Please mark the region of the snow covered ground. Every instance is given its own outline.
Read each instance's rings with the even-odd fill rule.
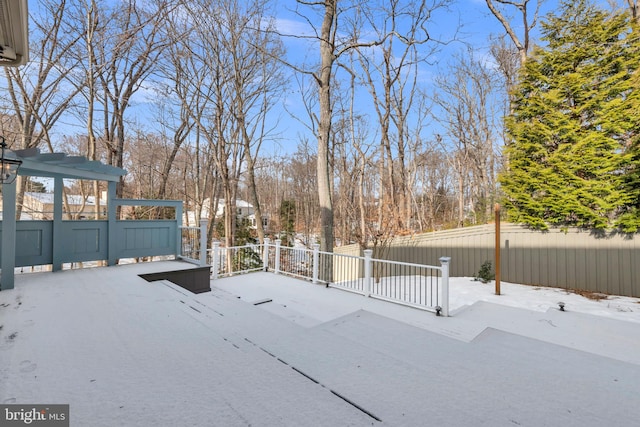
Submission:
[[[546,311],[551,308],[559,308],[558,302],[565,302],[565,310],[632,322],[640,323],[640,299],[620,296],[589,293],[581,294],[556,288],[529,286],[502,282],[500,286],[500,295],[495,295],[495,281],[486,284],[467,278],[453,278],[451,282],[451,300],[452,310],[480,301],[484,301],[524,309],[538,311]]]
[[[190,267],[177,261],[18,275],[15,290],[0,292],[0,403],[69,403],[72,426],[340,426],[389,425],[399,426],[452,425],[460,426],[553,425],[571,426],[634,425],[640,417],[640,299],[610,296],[597,301],[560,290],[502,283],[502,296],[494,295],[493,283],[483,284],[464,277],[452,279],[450,296],[452,317],[442,318],[430,313],[270,273],[255,273],[214,281],[210,293],[194,295],[168,282],[147,283],[136,275]],[[558,310],[558,301],[565,302],[566,312]]]

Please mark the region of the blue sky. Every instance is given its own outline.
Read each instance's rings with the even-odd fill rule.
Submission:
[[[429,58],[429,63],[420,65],[420,81],[427,90],[432,90],[433,77],[447,72],[447,66],[455,52],[464,52],[470,44],[477,59],[488,58],[490,38],[505,34],[503,27],[491,13],[484,0],[455,0],[446,8],[441,8],[435,11],[429,25],[430,34],[434,37],[448,42],[439,51]],[[310,33],[310,27],[303,19],[290,11],[296,4],[295,0],[281,0],[278,7],[279,12],[277,17],[279,30],[283,33],[299,35]],[[313,142],[314,136],[299,121],[290,118],[288,112],[280,110],[280,114],[283,139],[276,151],[294,151],[300,135],[305,135]],[[319,56],[316,44],[291,37],[285,39],[289,61],[297,65],[305,63],[313,64]],[[540,24],[545,15],[557,9],[559,2],[555,0],[542,1],[537,25],[532,32],[532,45],[538,41]],[[285,102],[290,111],[304,111],[304,107],[297,87],[292,85],[287,93]],[[515,8],[502,6],[505,16],[511,17],[511,24],[520,38],[522,33],[521,17]],[[375,121],[372,109],[367,107],[371,103],[371,99],[364,90],[360,97],[360,110],[370,115],[370,122]],[[531,0],[528,11],[531,18],[537,4],[536,0]],[[600,0],[596,2],[608,9],[607,0]],[[314,23],[319,26],[319,16]],[[308,118],[302,115],[303,121]]]
[[[429,25],[430,36],[448,43],[440,46],[440,51],[429,58],[430,64],[421,64],[420,69],[420,79],[425,88],[429,86],[436,74],[442,73],[453,52],[465,50],[467,44],[471,44],[481,57],[486,54],[489,44],[489,35],[494,34],[502,34],[503,30],[496,19],[491,14],[484,0],[458,0],[446,8],[440,8],[435,11]],[[294,0],[280,1],[279,13],[277,17],[279,32],[297,35],[310,33],[310,26],[300,17],[288,10],[296,6]],[[304,63],[313,64],[318,59],[317,44],[313,41],[306,41],[291,37],[285,39],[288,60],[298,65]],[[282,125],[284,133],[279,147],[274,150],[294,151],[300,135],[305,135],[313,141],[314,136],[298,120],[292,119],[287,111],[281,111]],[[297,86],[290,86],[285,102],[290,111],[305,111]],[[371,122],[375,121],[372,109],[367,107],[372,101],[364,89],[359,97],[361,111],[369,114]],[[308,120],[303,115],[301,120]],[[320,16],[314,24],[319,23]]]
[[[428,89],[435,75],[446,72],[446,67],[454,52],[463,52],[468,44],[472,46],[479,59],[487,55],[490,35],[504,35],[504,30],[496,19],[490,12],[484,0],[455,0],[446,8],[437,9],[429,25],[429,32],[433,37],[450,42],[442,46],[439,52],[430,57],[429,63],[420,65],[420,80],[422,85]],[[272,120],[278,127],[276,141],[265,145],[262,151],[264,155],[290,153],[296,150],[300,138],[305,137],[313,142],[315,137],[305,124],[309,121],[304,112],[304,106],[294,78],[289,77],[291,84],[283,96],[279,107],[272,112]],[[278,27],[281,32],[298,35],[310,33],[310,26],[302,18],[291,11],[296,5],[296,0],[280,0],[274,8]],[[133,98],[129,118],[132,122],[144,123],[147,132],[154,129],[151,101],[157,97],[151,84],[147,82]],[[300,66],[308,63],[310,70],[319,57],[315,43],[290,37],[285,39],[288,61]],[[54,135],[84,134],[84,124],[75,116],[62,118],[61,127]],[[375,120],[370,104],[371,100],[365,90],[358,95],[360,111],[370,115],[370,121],[373,129]],[[543,3],[540,16],[543,16],[557,7],[558,1],[548,0]],[[521,35],[521,29],[518,25],[520,17],[516,15],[514,8],[507,8],[506,11],[517,18],[512,20],[515,30]],[[606,0],[598,1],[606,7]],[[313,23],[319,25],[320,16]],[[291,111],[299,117],[291,117]],[[370,137],[375,137],[374,132],[370,132]],[[531,10],[536,2],[532,0]],[[134,126],[129,126],[130,133]],[[314,15],[306,14],[313,19]]]

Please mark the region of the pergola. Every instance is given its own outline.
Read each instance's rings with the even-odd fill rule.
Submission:
[[[60,241],[62,236],[63,202],[63,179],[81,179],[108,182],[107,200],[114,200],[116,196],[116,183],[127,173],[124,169],[104,164],[99,161],[91,161],[83,156],[70,156],[63,153],[40,153],[39,149],[32,148],[24,150],[17,150],[12,153],[23,163],[18,171],[18,176],[34,176],[52,178],[54,183],[53,241]],[[0,267],[0,290],[14,288],[14,272],[16,264],[16,180],[11,183],[3,183],[2,188],[3,205],[1,254]],[[53,251],[53,271],[62,269],[61,251]],[[113,203],[108,203],[108,222],[116,222],[116,210]]]

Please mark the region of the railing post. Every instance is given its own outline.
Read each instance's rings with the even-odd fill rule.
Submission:
[[[265,237],[264,239],[263,258],[263,269],[266,273],[268,271],[269,255],[269,250],[270,238]]]
[[[200,266],[207,266],[207,227],[208,219],[201,219],[200,222]]]
[[[372,258],[373,250],[369,249],[364,250],[364,269],[365,291],[365,296],[368,297],[371,295],[372,265]]]
[[[219,265],[219,260],[220,242],[215,240],[212,244],[213,248],[212,270],[213,271],[212,276],[213,280],[217,279],[218,275]]]
[[[442,315],[448,318],[449,314],[449,265],[451,258],[449,257],[440,257],[439,260],[441,264],[442,268]]]
[[[279,275],[280,271],[280,259],[281,243],[281,239],[276,239],[275,244],[276,244],[275,263],[275,269],[274,273]]]
[[[313,244],[313,272],[312,283],[316,284],[317,282],[318,284],[319,268],[319,264],[320,256],[319,251],[320,245],[316,243],[317,244]]]

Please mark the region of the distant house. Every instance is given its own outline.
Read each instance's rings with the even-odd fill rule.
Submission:
[[[257,227],[254,206],[248,202],[240,199],[236,199],[236,214],[238,219],[249,219],[250,227],[255,229]],[[183,222],[192,226],[196,225],[196,214],[194,210],[189,210],[184,213]],[[215,216],[216,219],[220,219],[224,216],[225,208],[225,199],[219,199],[217,206]],[[208,198],[204,200],[201,218],[204,219],[209,219],[209,209],[210,199]],[[264,215],[262,220],[264,228],[267,228],[268,224],[268,218]]]
[[[54,193],[45,193],[25,192],[23,200],[22,212],[24,217],[36,220],[52,220],[54,208]],[[68,213],[65,209],[65,214],[70,214],[75,219],[83,219],[91,217],[95,209],[95,199],[93,196],[67,195],[66,199],[68,203]]]

